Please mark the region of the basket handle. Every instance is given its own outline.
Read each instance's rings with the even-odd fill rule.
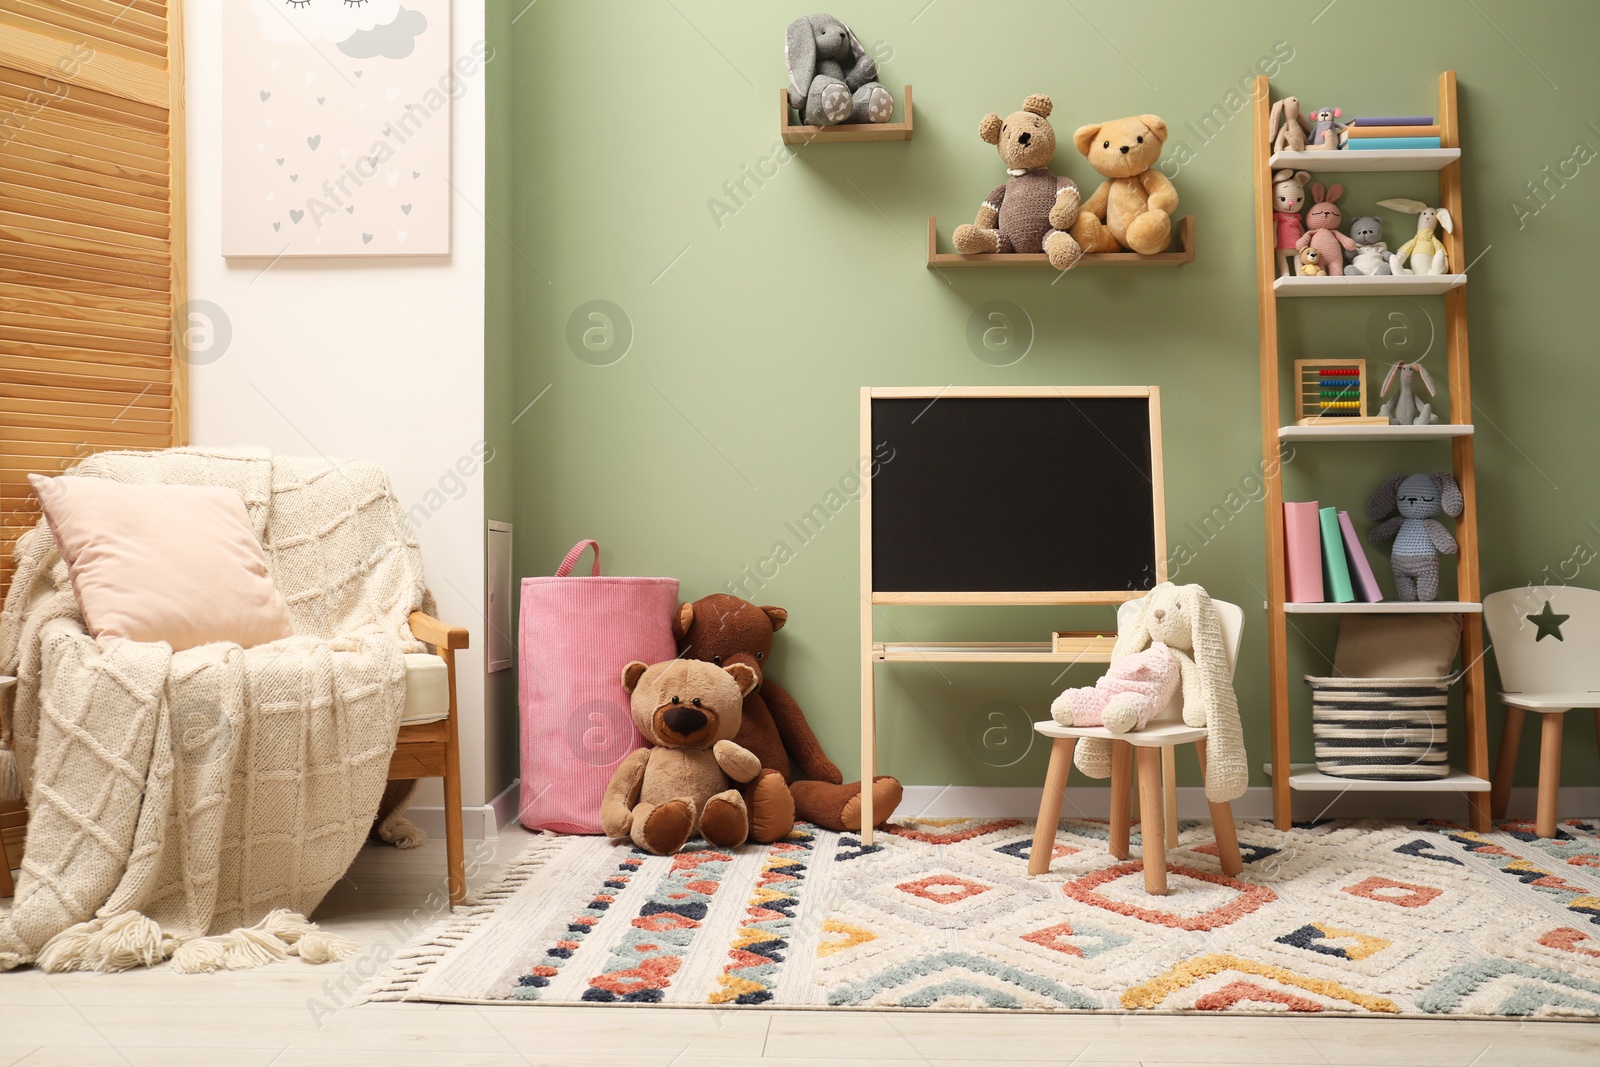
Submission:
[[[593,563],[591,576],[600,576],[601,572],[599,544],[594,540],[590,539],[580,541],[571,549],[562,562],[555,573],[555,577],[567,577],[586,548],[593,548]]]

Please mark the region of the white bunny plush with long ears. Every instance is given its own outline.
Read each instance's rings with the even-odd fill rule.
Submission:
[[[1143,597],[1137,615],[1120,627],[1111,662],[1147,649],[1154,641],[1166,644],[1178,662],[1185,725],[1208,730],[1205,784],[1208,802],[1225,803],[1242,796],[1248,784],[1248,765],[1221,619],[1204,587],[1194,584],[1180,586],[1164,581]],[[1104,778],[1110,775],[1110,742],[1091,739],[1076,745],[1074,762],[1089,777]]]

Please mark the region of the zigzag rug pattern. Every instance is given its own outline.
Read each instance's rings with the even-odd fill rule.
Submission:
[[[531,1004],[655,1004],[739,1011],[743,1007],[1490,1017],[1600,1019],[1600,820],[1567,820],[1554,840],[1540,840],[1521,822],[1481,835],[1447,823],[1324,822],[1281,831],[1258,821],[1239,825],[1246,870],[1236,879],[1221,873],[1208,823],[1186,823],[1169,859],[1169,896],[1144,894],[1138,838],[1129,862],[1109,856],[1104,822],[1066,820],[1057,831],[1050,874],[1027,875],[1034,826],[1016,819],[916,819],[891,827],[868,848],[857,837],[804,826],[774,845],[716,851],[697,841],[674,857],[658,857],[595,838],[540,839],[525,863],[512,865],[495,899],[421,939],[447,948],[401,953],[408,963],[368,987],[368,999]]]

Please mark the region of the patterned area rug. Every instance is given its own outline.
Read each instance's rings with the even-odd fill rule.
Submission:
[[[784,842],[723,852],[701,846],[665,859],[593,838],[539,838],[474,908],[407,949],[364,993],[368,999],[443,1002],[970,1010],[1206,1012],[1600,1018],[1600,820],[1569,820],[1554,840],[1540,840],[1521,822],[1482,835],[1443,823],[1327,822],[1280,832],[1267,823],[1240,823],[1246,870],[1238,880],[1221,874],[1207,822],[1185,823],[1179,847],[1169,854],[1171,895],[1146,896],[1140,863],[1112,859],[1103,821],[1069,821],[1058,831],[1051,874],[1027,875],[1033,825],[1022,820],[924,819],[893,827],[865,849],[857,837],[802,827]]]

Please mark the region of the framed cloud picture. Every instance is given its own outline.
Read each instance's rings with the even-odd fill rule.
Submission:
[[[228,0],[224,10],[224,51],[222,250],[225,256],[359,256],[438,255],[450,252],[450,186],[451,102],[481,76],[481,54],[451,55],[449,0]]]

